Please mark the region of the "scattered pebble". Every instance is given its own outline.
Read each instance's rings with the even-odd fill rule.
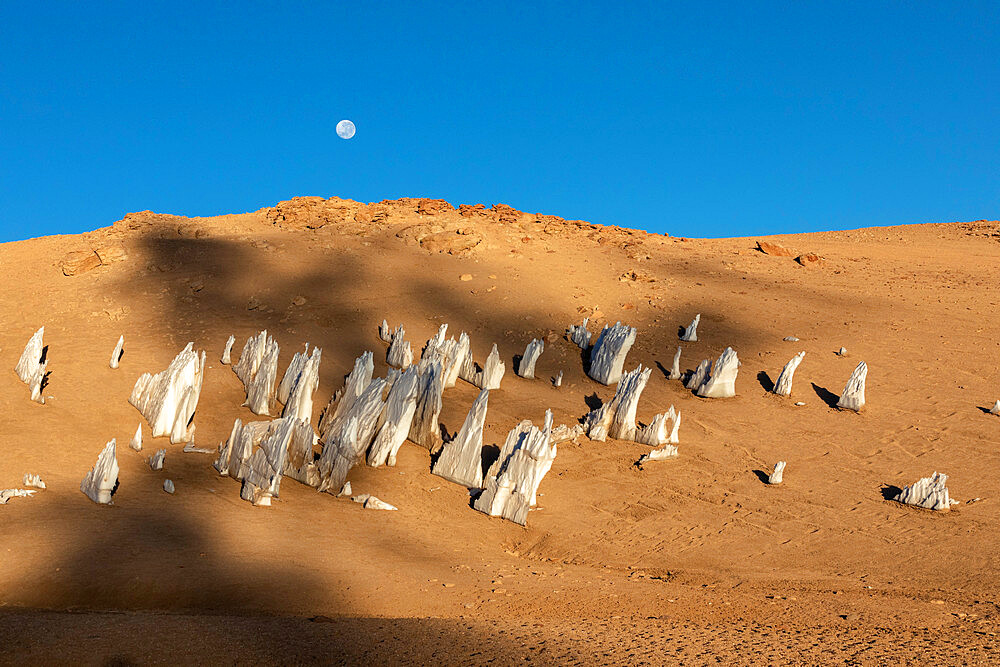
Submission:
[[[461,281],[471,281],[473,278],[472,274],[463,274],[459,277]]]

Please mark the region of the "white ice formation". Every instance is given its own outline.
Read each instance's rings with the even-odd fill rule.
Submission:
[[[791,394],[793,378],[795,371],[803,359],[806,353],[803,350],[794,357],[784,366],[777,379],[774,386],[773,392],[778,395],[787,396]]]
[[[482,436],[488,404],[489,389],[483,389],[472,405],[463,425],[454,439],[444,445],[432,470],[434,474],[471,489],[483,488],[482,459]]]
[[[244,385],[247,397],[243,404],[257,415],[270,415],[274,403],[279,346],[264,329],[257,336],[249,338],[245,344],[238,362],[231,368]]]
[[[374,369],[373,355],[370,351],[366,351],[357,359],[351,372],[346,378],[344,388],[332,397],[320,420],[318,429],[321,440],[324,440],[333,423],[341,423],[354,404],[363,393],[372,380]]]
[[[244,424],[236,418],[229,440],[219,445],[219,455],[214,465],[221,475],[228,475],[243,482],[241,489],[241,498],[259,506],[270,506],[272,498],[277,497],[282,474],[312,486],[319,485],[319,476],[312,449],[314,435],[309,424],[292,416],[269,421],[251,422]]]
[[[780,484],[783,480],[783,473],[786,465],[786,461],[780,461],[775,464],[773,471],[769,476],[767,482],[768,484],[775,485]]]
[[[37,491],[33,489],[4,489],[0,491],[0,505],[6,504],[10,498],[19,497],[32,497]]]
[[[352,404],[350,409],[331,422],[322,441],[323,449],[318,463],[320,478],[319,489],[334,494],[341,489],[351,468],[361,459],[374,439],[385,404],[383,395],[388,383],[385,378],[378,378],[371,381],[362,393]]]
[[[700,313],[695,316],[695,317],[691,324],[686,328],[680,338],[680,340],[687,342],[697,342],[697,328],[700,322]]]
[[[27,473],[23,477],[23,485],[40,489],[47,489],[46,484],[41,480],[39,475]]]
[[[223,353],[221,357],[221,363],[226,364],[231,364],[231,354],[232,348],[235,342],[235,336],[230,335],[227,340],[224,349]]]
[[[109,363],[111,369],[115,369],[119,368],[119,362],[123,354],[124,336],[121,335],[111,355]]]
[[[636,338],[636,329],[618,323],[612,327],[605,326],[591,350],[588,374],[591,378],[605,385],[613,384],[621,379],[626,357]]]
[[[420,361],[417,367],[417,389],[414,415],[410,423],[408,438],[414,443],[426,448],[435,453],[441,446],[441,435],[439,417],[442,407],[443,378],[442,361],[438,358],[425,358]]]
[[[401,324],[392,335],[390,345],[387,351],[387,365],[406,370],[413,362],[413,355],[410,343],[405,341],[405,330]]]
[[[352,495],[352,486],[350,481],[346,481],[340,492],[337,495],[337,497],[348,497]]]
[[[168,479],[165,479],[163,485],[163,490],[168,493],[172,495],[175,491],[175,486],[172,480]]]
[[[858,412],[865,405],[865,385],[868,368],[865,362],[861,361],[853,372],[848,381],[837,404],[837,408],[848,409]]]
[[[360,494],[351,498],[353,501],[361,504],[364,509],[382,510],[391,511],[397,511],[398,508],[370,494]]]
[[[444,388],[454,387],[461,371],[468,369],[468,358],[471,354],[469,336],[463,331],[457,341],[453,337],[445,341],[448,324],[442,324],[439,329],[437,335],[427,341],[423,350],[421,359],[439,357],[442,363]]]
[[[652,461],[660,461],[678,457],[678,448],[673,445],[667,445],[662,448],[650,451],[649,453],[641,456],[638,462],[640,466],[644,463]]]
[[[113,438],[104,448],[98,457],[95,465],[86,475],[81,484],[81,491],[97,504],[109,504],[113,495],[117,489],[119,467],[116,459],[115,442]]]
[[[379,338],[383,341],[387,343],[391,342],[391,331],[387,322],[384,318],[378,330]]]
[[[917,506],[933,510],[947,510],[957,502],[950,499],[948,490],[946,486],[947,475],[934,472],[931,477],[923,478],[904,488],[892,499],[901,503]]]
[[[544,341],[541,339],[533,339],[526,347],[525,351],[518,365],[517,376],[528,379],[534,379],[535,366],[538,358],[544,350]]]
[[[580,349],[585,350],[589,348],[592,334],[587,329],[589,318],[584,318],[582,325],[571,325],[567,331],[567,336],[571,342],[577,345]]]
[[[713,365],[709,375],[697,390],[696,395],[709,398],[724,398],[736,396],[735,384],[740,364],[737,354],[731,347],[727,347]]]
[[[136,431],[129,444],[130,448],[136,451],[141,451],[142,447],[142,435],[141,422],[137,427]]]
[[[563,424],[551,430],[550,440],[552,444],[558,444],[562,442],[574,440],[585,433],[584,428],[582,424],[577,424],[572,427]]]
[[[553,386],[559,388],[557,387],[561,387],[563,378],[563,371],[559,371],[557,375],[553,379]]]
[[[679,443],[678,433],[680,424],[681,416],[671,404],[668,412],[656,415],[648,426],[636,429],[634,440],[639,443],[654,446]],[[667,427],[668,422],[673,423],[669,431]]]
[[[508,435],[498,458],[488,471],[483,492],[474,500],[473,508],[491,516],[497,516],[525,526],[529,509],[536,505],[537,491],[542,480],[551,468],[557,453],[556,444],[551,441],[552,425],[552,412],[548,409],[545,416],[545,421],[542,429],[538,429],[528,420],[521,421]]]
[[[202,386],[205,357],[204,351],[198,354],[193,351],[193,343],[188,343],[166,369],[155,375],[146,372],[137,380],[128,401],[147,419],[154,437],[168,436],[173,444],[191,441],[194,431],[193,418],[198,402]]]
[[[501,361],[497,346],[495,343],[483,366],[482,370],[477,373],[473,384],[481,389],[490,390],[499,389],[501,382],[506,370],[504,362]]]
[[[682,352],[682,348],[679,346],[674,356],[670,372],[667,379],[673,380],[677,380],[681,379],[680,360]]]
[[[319,384],[319,369],[322,353],[321,348],[314,348],[309,355],[307,342],[304,352],[296,353],[289,365],[278,387],[277,394],[278,400],[284,404],[282,417],[293,417],[311,424],[313,408],[313,395]]]
[[[208,449],[195,446],[193,441],[185,444],[182,450],[182,453],[201,453],[208,454],[215,453],[215,450]]]
[[[158,449],[147,461],[151,469],[155,471],[160,470],[163,468],[166,451],[166,449]]]
[[[844,356],[848,353],[845,347],[842,347],[838,350],[837,355],[840,356]]]
[[[44,398],[41,393],[42,386],[48,361],[43,340],[44,326],[33,334],[23,351],[15,368],[17,374],[21,381],[28,385],[31,392],[31,400],[40,403],[44,404]]]
[[[699,364],[694,371],[685,384],[686,389],[696,390],[699,389],[706,379],[710,371],[712,362],[708,359],[704,359]]]
[[[380,418],[375,438],[367,458],[368,465],[375,467],[385,464],[395,466],[397,452],[407,437],[416,411],[419,379],[417,366],[411,366],[396,379],[388,393],[384,410]]]
[[[996,415],[1000,415],[1000,400],[997,400],[993,407],[989,410],[990,414]]]
[[[647,427],[639,428],[636,423],[636,415],[639,398],[649,379],[651,369],[640,366],[621,377],[613,399],[587,415],[584,420],[584,430],[590,440],[603,441],[608,437],[657,445],[667,443],[670,437],[666,430],[666,421],[673,416],[676,430],[677,418],[671,412],[661,415],[656,415]]]

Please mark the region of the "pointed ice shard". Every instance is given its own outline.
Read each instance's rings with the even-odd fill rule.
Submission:
[[[386,463],[391,466],[395,465],[396,454],[409,433],[416,409],[419,378],[416,366],[411,366],[396,381],[388,393],[385,410],[381,416],[377,434],[368,455],[368,465],[376,467]]]
[[[525,351],[518,366],[517,375],[523,378],[530,379],[534,379],[535,366],[538,358],[544,350],[544,341],[541,339],[533,339],[527,346]]]
[[[136,451],[141,451],[142,447],[142,435],[141,422],[137,427],[136,431],[134,435],[129,444],[130,448]]]
[[[668,376],[668,379],[673,380],[677,380],[681,379],[680,360],[682,352],[682,348],[679,346],[673,358],[671,370]]]
[[[123,354],[124,336],[121,335],[112,353],[109,364],[111,369],[115,369],[119,368],[119,362]]]
[[[559,388],[557,387],[561,387],[563,378],[563,371],[559,371],[557,375],[553,379],[553,386]]]
[[[487,409],[489,390],[483,389],[473,404],[460,430],[454,439],[445,444],[432,470],[433,473],[455,483],[471,488],[482,488],[483,479],[482,470],[482,435]]]
[[[321,440],[325,440],[327,433],[333,428],[341,424],[357,400],[365,390],[372,380],[374,365],[372,352],[366,350],[355,362],[353,369],[346,379],[344,388],[339,393],[339,400],[334,408],[334,402],[338,400],[336,395],[332,397],[320,420],[318,429]]]
[[[590,364],[587,372],[591,378],[605,385],[613,384],[621,379],[626,357],[636,338],[636,329],[618,323],[612,327],[605,326],[593,347],[590,354]]]
[[[848,409],[858,412],[865,405],[865,385],[868,368],[865,362],[861,361],[853,372],[849,379],[837,404],[837,408]]]
[[[16,366],[15,371],[20,379],[29,386],[32,401],[44,404],[44,398],[41,393],[42,386],[45,378],[47,363],[46,349],[43,342],[44,327],[41,327],[30,339],[23,351]]]
[[[165,479],[163,485],[163,489],[166,493],[173,494],[175,491],[175,486],[172,480],[168,479]]]
[[[151,469],[155,471],[163,468],[166,451],[166,449],[158,449],[147,461]]]
[[[497,346],[498,345],[494,344],[487,358],[483,368],[477,375],[475,385],[481,389],[492,390],[499,389],[503,377],[505,373],[505,364],[501,361]]]
[[[700,313],[695,316],[695,317],[691,324],[686,328],[680,338],[680,340],[687,342],[697,342],[697,328],[700,322]]]
[[[104,448],[100,454],[94,467],[87,474],[81,484],[81,491],[97,504],[109,504],[118,486],[118,477],[119,467],[116,459],[115,448],[115,439],[111,439]]]
[[[525,526],[529,509],[536,504],[537,491],[542,480],[550,469],[557,454],[556,444],[551,441],[552,415],[549,409],[542,429],[535,428],[529,420],[522,421],[509,433],[497,461],[490,467],[483,491],[473,504],[474,509],[492,516],[498,516]]]
[[[710,371],[712,362],[708,359],[703,359],[684,385],[687,389],[698,390],[705,381]]]
[[[291,416],[282,418],[293,422],[290,428],[290,435],[287,440],[287,454],[283,470],[283,474],[309,486],[317,487],[320,482],[318,467],[313,449],[313,445],[316,439],[312,429],[308,422]]]
[[[713,398],[724,398],[736,396],[735,384],[740,364],[737,354],[731,347],[727,347],[713,365],[710,374],[696,392],[698,396]]]
[[[307,423],[311,423],[313,408],[313,395],[319,384],[319,369],[322,352],[321,348],[313,348],[312,354],[306,358],[306,353],[298,353],[289,366],[279,388],[279,400],[285,403],[282,413],[282,417],[293,417]]]
[[[40,489],[47,489],[46,484],[41,480],[39,475],[26,473],[23,477],[23,485]]]
[[[413,354],[411,348],[410,343],[405,341],[405,330],[401,324],[395,331],[392,336],[390,345],[387,351],[387,362],[389,366],[403,369],[407,369],[413,362]]]
[[[323,449],[318,463],[321,482],[318,490],[335,493],[341,489],[351,468],[361,459],[375,437],[379,419],[385,407],[384,394],[387,384],[386,379],[378,378],[371,381],[363,393],[353,404],[343,420],[335,423],[323,440]]]
[[[640,435],[635,421],[638,402],[642,392],[650,377],[651,370],[640,365],[636,370],[623,375],[612,399],[586,416],[584,422],[584,429],[591,440],[603,441],[608,437],[625,440],[635,440]],[[651,440],[660,436],[656,429],[665,428],[664,417],[656,416],[644,436]]]
[[[224,349],[223,353],[221,357],[221,363],[226,364],[231,364],[231,354],[232,348],[235,342],[235,336],[230,335],[227,340]]]
[[[272,337],[268,335],[266,330],[262,330],[258,335],[247,340],[238,363],[231,368],[244,384],[247,396],[246,400],[243,404],[257,415],[270,415],[275,399],[275,388],[279,347]]]
[[[996,415],[1000,415],[1000,400],[997,400],[993,407],[989,410],[990,414]]]
[[[242,477],[241,498],[251,502],[256,506],[270,506],[272,498],[278,497],[281,478],[286,469],[290,444],[297,432],[304,428],[308,431],[307,438],[311,445],[312,435],[309,425],[294,418],[290,417],[274,420],[268,424],[266,435],[242,467]]]
[[[153,437],[170,436],[170,442],[175,444],[188,441],[193,437],[194,427],[192,421],[198,402],[202,385],[205,356],[203,350],[199,355],[193,351],[193,343],[189,343],[166,368],[155,376],[145,372],[136,382],[129,399],[130,404],[137,408],[150,424]]]
[[[775,485],[780,484],[783,480],[783,472],[786,465],[786,461],[780,461],[775,464],[773,471],[769,476],[767,482],[768,484]]]
[[[379,338],[385,342],[389,343],[391,340],[391,332],[388,323],[384,318],[378,330]]]
[[[270,423],[265,421],[251,422],[244,424],[238,417],[234,422],[233,428],[228,439],[219,445],[219,456],[213,465],[221,475],[228,475],[238,480],[242,480],[243,468],[254,448],[260,444],[267,433]]]
[[[646,444],[652,446],[659,446],[667,443],[669,437],[667,429],[668,417],[667,413],[663,413],[655,416],[651,423],[647,427],[637,429],[634,440],[641,444]]]
[[[904,488],[892,499],[901,503],[913,505],[933,510],[948,510],[952,504],[946,484],[948,476],[934,472],[932,477],[923,478]]]
[[[568,329],[566,334],[569,340],[578,346],[580,349],[585,350],[589,348],[592,334],[587,329],[589,318],[584,318],[582,325],[571,325]]]
[[[773,390],[775,394],[783,396],[789,396],[791,392],[794,373],[806,354],[803,350],[790,360],[783,368],[777,379]]]
[[[417,368],[418,378],[415,411],[409,430],[409,439],[415,443],[426,448],[432,452],[436,452],[441,444],[441,433],[438,419],[442,408],[443,374],[440,358],[429,357],[422,358]]]
[[[427,341],[422,354],[422,358],[440,356],[442,364],[444,388],[454,387],[461,371],[468,368],[467,358],[471,354],[469,336],[463,332],[457,341],[453,338],[444,341],[444,334],[447,329],[447,325],[442,325],[437,335]]]

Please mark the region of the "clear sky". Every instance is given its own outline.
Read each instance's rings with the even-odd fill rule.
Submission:
[[[1000,217],[1000,2],[869,2],[602,3],[400,2],[54,3],[2,2],[0,10],[0,241],[103,227],[137,209],[197,216],[249,211],[298,195],[340,196],[368,202],[411,195],[446,199],[454,204],[503,202],[523,210],[686,236],[732,236]],[[334,125],[346,117],[358,126],[353,140],[338,139]]]

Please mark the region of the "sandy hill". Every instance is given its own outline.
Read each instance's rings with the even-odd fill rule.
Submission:
[[[369,204],[304,196],[252,213],[197,219],[142,211],[85,235],[43,237],[0,247],[0,433],[0,488],[17,487],[24,473],[39,473],[49,489],[0,507],[4,552],[0,569],[0,663],[37,657],[50,662],[260,661],[628,663],[701,662],[972,662],[989,660],[998,628],[1000,418],[986,412],[1000,396],[1000,222],[932,224],[750,239],[683,239],[517,211],[504,205],[454,207],[441,200],[407,199]],[[378,323],[403,324],[416,349],[444,323],[469,333],[477,362],[496,344],[509,370],[490,400],[483,443],[495,448],[518,421],[554,413],[556,423],[574,424],[615,391],[589,379],[564,329],[586,317],[599,328],[622,320],[639,331],[625,368],[653,367],[637,416],[643,423],[672,404],[683,413],[678,459],[636,467],[646,446],[614,440],[563,443],[526,528],[475,512],[466,489],[431,475],[429,451],[405,443],[396,468],[354,468],[352,485],[398,506],[399,512],[373,512],[286,478],[274,507],[258,509],[239,499],[239,483],[215,473],[212,457],[155,439],[127,399],[139,374],[162,370],[189,340],[210,359],[196,418],[196,445],[212,449],[228,437],[234,418],[251,419],[240,380],[218,360],[227,336],[235,334],[237,355],[247,337],[266,327],[281,345],[280,370],[307,341],[324,349],[314,421],[363,351],[374,351],[377,376],[387,372]],[[702,399],[665,376],[679,343],[685,370],[732,345],[742,360],[735,399]],[[32,403],[13,369],[29,336],[44,324],[50,371],[45,406]],[[97,506],[79,492],[80,481],[109,439],[117,437],[121,484],[111,506]],[[888,500],[894,490],[937,471],[947,473],[956,507],[947,513],[913,509]],[[859,415],[831,406],[859,360],[868,363],[867,404]],[[479,390],[461,381],[445,393],[441,422],[447,433],[456,433]],[[538,336],[547,340],[533,381],[512,374],[513,357]],[[790,400],[767,392],[783,364],[805,350]],[[788,462],[783,485],[769,488],[760,478],[780,459]],[[680,344],[677,331],[700,312],[699,342]],[[160,447],[168,449],[163,471],[151,471],[144,458]],[[120,369],[106,362],[120,333],[127,339]],[[125,446],[140,422],[148,439],[141,454]],[[789,249],[785,257],[759,251],[758,239]],[[174,496],[162,492],[165,477],[177,484]]]

